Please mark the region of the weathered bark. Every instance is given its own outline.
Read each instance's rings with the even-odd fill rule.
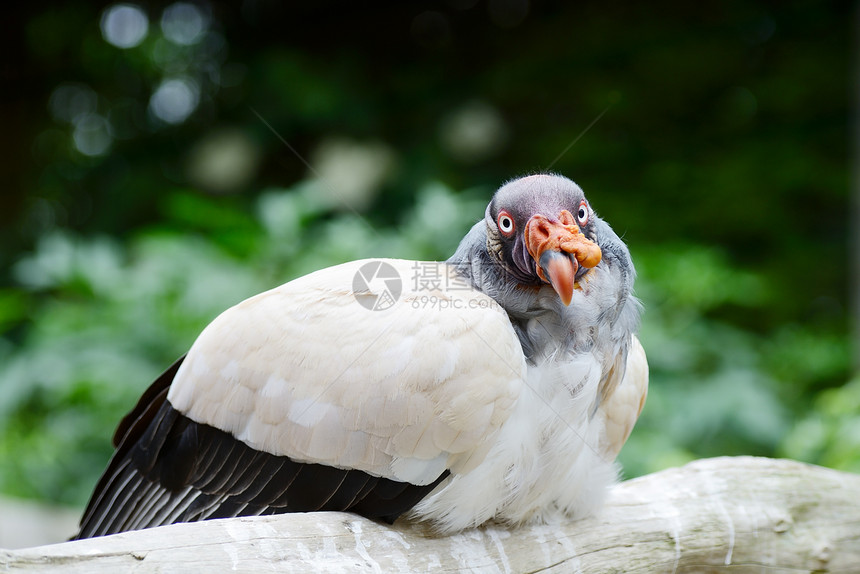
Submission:
[[[507,572],[860,572],[860,476],[791,461],[747,457],[705,459],[626,482],[615,488],[600,515],[575,522],[512,528],[493,525],[447,537],[437,537],[420,525],[400,523],[390,527],[346,513],[315,513],[219,520],[179,525],[15,551],[0,551],[0,570],[31,572],[266,572],[372,572],[476,571]]]

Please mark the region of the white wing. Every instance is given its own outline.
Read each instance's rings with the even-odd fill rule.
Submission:
[[[600,410],[605,418],[605,434],[604,439],[601,443],[601,448],[610,458],[614,459],[620,451],[630,434],[644,406],[648,389],[649,373],[646,355],[638,337],[633,335],[627,358],[626,367],[623,377],[618,385],[614,385],[614,391],[601,403]]]
[[[242,302],[216,318],[199,336],[173,381],[168,398],[173,406],[194,421],[223,429],[254,448],[295,460],[361,470],[370,474],[419,485],[432,483],[446,468],[464,473],[480,462],[517,399],[527,369],[519,341],[505,313],[493,300],[463,284],[446,264],[377,259],[395,269],[403,291],[392,307],[373,311],[356,301],[372,302],[381,289],[366,293],[353,293],[353,281],[360,268],[370,261],[357,261],[318,271]]]

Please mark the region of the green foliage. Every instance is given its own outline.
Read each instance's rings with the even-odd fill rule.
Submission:
[[[767,456],[781,453],[802,460],[846,468],[857,466],[857,442],[851,434],[860,420],[860,408],[853,399],[855,383],[821,393],[809,418],[796,422],[798,413],[806,411],[810,383],[843,374],[852,357],[848,340],[824,329],[790,323],[764,334],[739,328],[718,317],[717,311],[728,306],[754,316],[770,300],[776,288],[765,274],[733,269],[726,254],[712,247],[675,245],[633,251],[640,274],[637,292],[647,303],[641,335],[648,353],[652,383],[646,408],[621,457],[627,476],[636,476],[704,456],[751,454]],[[841,438],[839,432],[850,434]]]
[[[728,322],[717,312],[728,307],[753,316],[770,300],[776,288],[765,274],[732,269],[728,255],[713,247],[675,245],[633,251],[639,271],[638,294],[647,304],[641,335],[649,357],[652,384],[646,408],[621,457],[627,476],[636,476],[704,456],[751,454],[767,456],[781,453],[804,461],[846,467],[857,464],[857,443],[852,437],[839,438],[837,432],[850,432],[857,425],[860,409],[850,398],[852,384],[822,392],[808,418],[797,422],[797,415],[806,411],[810,383],[843,374],[852,357],[848,340],[820,327],[788,323],[766,334],[740,328]],[[840,404],[839,417],[831,407]],[[807,429],[818,433],[807,437]]]
[[[183,352],[205,323],[221,310],[265,285],[222,251],[196,238],[164,234],[141,234],[128,247],[106,238],[84,239],[57,232],[41,240],[35,253],[16,265],[16,273],[26,292],[39,302],[33,306],[26,331],[17,348],[5,340],[7,352],[0,368],[0,452],[3,460],[17,463],[0,465],[0,489],[12,494],[81,503],[107,456],[109,431],[140,394],[146,379],[151,378]]]
[[[785,439],[779,451],[780,455],[823,465],[842,470],[853,472],[860,472],[860,378],[856,378],[843,386],[824,391],[817,396],[812,411],[799,420]]]

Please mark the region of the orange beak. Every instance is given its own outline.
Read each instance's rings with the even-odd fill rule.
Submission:
[[[576,224],[573,215],[564,209],[559,215],[558,221],[552,221],[542,215],[534,215],[526,225],[524,234],[527,250],[536,263],[538,276],[553,287],[565,305],[569,305],[572,299],[574,288],[579,287],[576,283],[576,275],[579,267],[594,268],[601,260],[602,254],[598,245],[585,237]]]

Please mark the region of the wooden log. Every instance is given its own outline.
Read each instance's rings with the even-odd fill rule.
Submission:
[[[511,528],[493,524],[445,537],[436,536],[424,526],[403,521],[389,527],[348,513],[314,513],[218,520],[169,526],[93,539],[12,551],[0,551],[0,571],[92,573],[139,572],[458,572],[705,572],[860,572],[860,476],[791,461],[748,457],[725,457],[702,460],[622,483],[612,491],[607,505],[598,515],[579,521]]]

